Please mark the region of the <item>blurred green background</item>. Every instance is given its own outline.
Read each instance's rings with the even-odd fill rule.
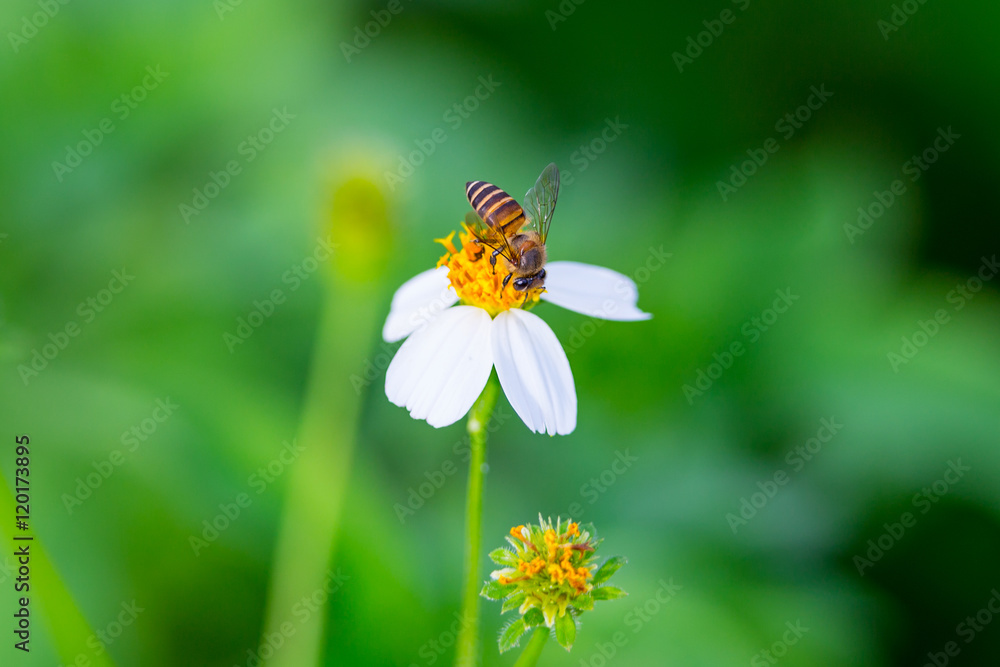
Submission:
[[[996,3],[726,1],[681,3],[382,1],[14,2],[0,6],[0,264],[0,421],[3,425],[0,596],[4,664],[70,665],[450,665],[460,584],[466,468],[463,424],[436,431],[385,400],[383,372],[394,350],[379,331],[395,287],[440,257],[432,240],[456,228],[466,209],[464,182],[488,179],[520,197],[550,160],[564,172],[548,255],[608,266],[636,278],[649,323],[603,323],[547,305],[538,309],[568,350],[581,407],[577,431],[559,439],[530,434],[501,397],[502,423],[489,442],[483,548],[498,546],[509,528],[543,513],[593,521],[606,541],[601,551],[630,558],[616,580],[631,596],[588,613],[572,654],[548,645],[543,665],[995,665],[999,654],[1000,526],[1000,310],[995,273],[1000,98]],[[30,656],[14,650],[14,437],[31,438],[32,632]],[[499,604],[483,601],[483,665],[512,665],[516,656],[496,653]],[[772,310],[779,289],[793,298],[783,314]]]

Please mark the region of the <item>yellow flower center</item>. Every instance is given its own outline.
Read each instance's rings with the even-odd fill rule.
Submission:
[[[552,585],[559,586],[565,582],[571,586],[577,595],[587,592],[593,587],[586,581],[594,576],[590,568],[579,564],[584,560],[581,552],[574,549],[574,545],[569,541],[572,537],[580,535],[577,523],[570,523],[566,532],[561,535],[548,528],[542,536],[546,549],[545,558],[537,556],[530,560],[519,558],[517,571],[524,574],[520,576],[500,576],[498,580],[502,585],[528,580],[543,571]],[[524,526],[517,526],[511,529],[510,534],[532,548],[536,548],[523,535]]]
[[[507,261],[498,254],[495,267],[490,264],[490,256],[493,251],[488,247],[474,242],[474,237],[463,224],[464,231],[460,233],[461,248],[456,248],[453,241],[455,235],[454,231],[446,237],[434,241],[442,244],[446,250],[436,266],[448,265],[448,278],[463,304],[479,307],[487,311],[492,317],[514,307],[524,307],[536,304],[544,288],[534,288],[524,291],[516,291],[509,282],[505,288],[502,283],[510,272]]]

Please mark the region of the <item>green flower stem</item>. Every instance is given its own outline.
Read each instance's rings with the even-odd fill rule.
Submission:
[[[515,667],[534,667],[537,662],[550,634],[549,628],[545,626],[539,626],[534,632],[531,639],[514,666]]]
[[[361,406],[361,394],[354,389],[350,377],[361,369],[361,360],[369,352],[373,333],[378,330],[382,315],[379,311],[380,294],[375,286],[332,283],[328,289],[320,321],[296,439],[303,452],[290,468],[285,503],[276,545],[263,636],[284,633],[281,628],[295,620],[295,632],[285,638],[282,647],[262,663],[268,667],[294,667],[323,664],[326,610],[314,615],[308,622],[298,622],[293,614],[297,601],[324,589],[340,563],[336,557],[336,540],[356,442],[356,429]]]
[[[466,509],[466,542],[464,579],[462,599],[462,626],[457,642],[456,667],[474,667],[478,662],[479,643],[478,638],[480,576],[479,567],[481,552],[481,532],[484,467],[486,457],[487,427],[497,401],[500,389],[497,377],[494,371],[482,393],[470,412],[467,425],[471,450]]]

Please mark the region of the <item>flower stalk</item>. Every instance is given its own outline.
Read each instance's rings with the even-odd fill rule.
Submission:
[[[477,664],[479,644],[478,640],[480,579],[478,573],[481,552],[482,506],[487,437],[487,426],[491,419],[499,394],[499,383],[495,372],[493,372],[482,393],[470,411],[467,426],[471,450],[466,507],[466,540],[460,633],[457,642],[456,667],[472,667]]]
[[[528,644],[513,667],[534,667],[538,660],[550,634],[549,627],[541,626],[536,628]]]

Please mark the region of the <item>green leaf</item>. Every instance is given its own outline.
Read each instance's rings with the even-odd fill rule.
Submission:
[[[627,563],[627,558],[620,556],[615,556],[607,560],[599,569],[595,574],[592,583],[596,586],[604,583],[610,579],[615,572]]]
[[[616,587],[610,586],[605,586],[593,589],[592,594],[594,600],[613,600],[628,596],[626,592]]]
[[[540,609],[536,607],[533,607],[524,614],[523,619],[527,627],[533,627],[543,625],[545,621],[544,615]]]
[[[502,630],[498,640],[499,650],[503,653],[519,645],[520,637],[526,632],[527,628],[523,619],[517,619],[509,624]]]
[[[503,603],[501,613],[505,613],[510,610],[520,607],[527,596],[526,592],[522,591],[507,598]]]
[[[491,600],[502,600],[517,590],[516,584],[501,584],[495,580],[488,580],[484,585],[480,595]]]
[[[592,595],[588,594],[584,594],[577,597],[572,604],[578,611],[585,611],[592,610],[594,605],[594,599]]]
[[[577,630],[575,620],[570,613],[567,613],[556,619],[554,630],[558,643],[569,651],[572,647],[575,640]]]
[[[515,554],[511,550],[501,547],[490,552],[489,557],[493,562],[499,565],[506,566],[516,567],[518,563],[518,560]]]

